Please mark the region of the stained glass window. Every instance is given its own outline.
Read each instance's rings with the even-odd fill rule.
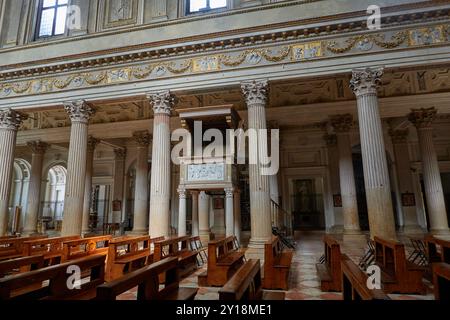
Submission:
[[[187,2],[187,11],[186,9],[187,14],[201,12],[209,11],[215,9],[223,8],[227,7],[227,0],[186,0]]]
[[[38,38],[55,36],[64,34],[66,29],[66,22],[68,6],[68,0],[41,0],[39,10],[38,29],[37,36]]]

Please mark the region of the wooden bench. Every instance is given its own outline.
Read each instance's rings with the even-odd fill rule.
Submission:
[[[0,260],[14,259],[15,258],[22,257],[23,253],[23,242],[28,241],[40,239],[47,238],[47,235],[40,235],[36,236],[17,238],[18,237],[1,239],[0,242]]]
[[[23,244],[23,256],[42,255],[44,256],[45,266],[58,264],[63,260],[63,245],[64,241],[74,240],[81,238],[78,236],[69,236],[65,237],[48,238],[26,241]]]
[[[244,253],[235,247],[234,235],[223,239],[211,241],[208,244],[208,256],[207,271],[198,276],[198,281],[199,286],[223,286],[244,263]]]
[[[153,261],[156,262],[161,260],[167,257],[177,257],[180,270],[180,277],[183,278],[187,276],[193,272],[197,267],[197,250],[192,250],[190,246],[190,236],[185,236],[181,237],[174,237],[160,241],[154,243],[154,254]],[[161,276],[159,281],[164,282],[164,278],[165,277]]]
[[[219,291],[219,300],[237,301],[238,300],[285,300],[285,292],[268,292],[263,290],[262,287],[260,261],[256,259],[249,259],[245,264],[241,266],[235,274],[226,283]]]
[[[324,263],[316,264],[316,267],[319,279],[321,280],[321,290],[325,292],[333,291],[340,292],[342,289],[342,282],[341,265],[340,261],[341,257],[340,246],[338,242],[331,236],[325,235],[323,239],[324,245]]]
[[[147,259],[150,254],[150,236],[140,236],[138,237],[121,237],[110,241],[107,255],[106,274],[106,281],[111,281],[118,278],[131,271],[144,267],[147,263]]]
[[[367,284],[368,275],[363,271],[346,255],[342,253],[341,258],[342,284],[343,300],[391,300],[381,289],[368,289]]]
[[[116,300],[117,296],[137,286],[138,286],[137,300],[193,300],[198,292],[198,288],[183,288],[179,286],[179,276],[178,261],[177,257],[169,257],[152,264],[131,272],[120,278],[100,286],[97,289],[97,300]],[[159,276],[165,273],[165,283],[163,289],[159,284]]]
[[[63,246],[63,261],[67,261],[77,259],[91,255],[100,254],[108,254],[109,244],[112,239],[111,234],[106,236],[90,237],[81,239],[77,239],[64,241]]]
[[[277,289],[288,290],[288,280],[290,268],[294,252],[292,249],[287,249],[283,250],[282,244],[278,236],[273,236],[271,240],[265,243],[264,260],[264,273],[263,288],[268,289]]]
[[[426,288],[422,280],[425,271],[424,267],[417,266],[406,259],[405,250],[404,245],[396,241],[382,239],[378,237],[374,237],[375,247],[375,264],[381,268],[381,279],[384,293],[408,293],[412,294],[416,293],[421,294],[426,294]]]
[[[2,278],[9,275],[26,272],[42,268],[44,267],[44,255],[36,255],[34,256],[29,256],[6,260],[0,262],[0,278]]]
[[[425,239],[427,250],[427,258],[429,263],[438,262],[444,262],[450,265],[450,241],[435,237],[436,236],[429,235]]]
[[[433,275],[434,295],[436,300],[450,301],[450,264],[441,262],[439,263],[433,263],[432,266]]]
[[[96,294],[96,287],[104,283],[105,255],[95,255],[28,272],[10,276],[0,279],[0,300],[89,300],[95,298]],[[80,268],[81,274],[81,281],[80,288],[69,288],[68,284],[72,278],[73,272],[69,267],[76,266]]]

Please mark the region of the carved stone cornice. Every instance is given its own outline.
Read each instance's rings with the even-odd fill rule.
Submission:
[[[241,84],[241,89],[247,105],[248,107],[252,107],[254,105],[266,105],[268,98],[269,88],[268,84],[268,80],[264,79],[265,80],[255,80],[243,82]]]
[[[125,148],[115,148],[114,151],[115,155],[115,159],[118,160],[125,160],[127,152],[127,149]]]
[[[337,144],[337,136],[334,134],[327,134],[323,137],[326,143],[326,145],[330,147],[338,145]]]
[[[97,139],[90,135],[89,137],[88,135],[87,147],[87,151],[93,153],[100,140]]]
[[[33,154],[38,154],[42,155],[45,153],[49,146],[50,145],[46,143],[41,141],[31,141],[27,143],[27,145],[31,150]]]
[[[410,115],[409,113],[408,120],[415,126],[419,129],[426,128],[431,128],[432,124],[432,123],[435,119],[437,114],[437,109],[433,107],[430,108],[412,109]]]
[[[75,100],[77,101],[64,102],[64,107],[70,118],[72,123],[77,122],[83,123],[87,124],[92,115],[95,113],[95,109],[90,106],[85,100]]]
[[[407,129],[402,129],[392,130],[393,129],[389,130],[389,134],[391,137],[393,143],[396,144],[403,144],[407,142],[407,139],[409,134],[409,130]]]
[[[338,114],[340,115],[336,115],[330,116],[330,123],[333,127],[335,132],[338,133],[346,133],[350,131],[352,129],[353,125],[353,116],[350,114]]]
[[[18,130],[23,121],[27,119],[29,117],[27,115],[18,111],[14,110],[10,108],[5,108],[7,109],[0,109],[0,129],[17,130]]]
[[[377,89],[381,83],[381,78],[383,74],[383,68],[365,68],[363,69],[354,69],[352,72],[352,78],[350,81],[350,87],[353,91],[357,97],[364,95],[377,95]]]
[[[147,97],[152,105],[154,114],[165,114],[170,115],[172,110],[175,103],[175,96],[168,90],[163,90],[165,91],[152,92],[147,94]]]
[[[151,136],[149,132],[146,130],[142,130],[144,131],[137,131],[133,133],[133,139],[135,140],[139,147],[146,147],[150,144],[151,140]]]

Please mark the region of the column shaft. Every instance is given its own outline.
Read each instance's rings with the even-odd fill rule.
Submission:
[[[198,212],[199,206],[198,191],[193,191],[191,192],[192,198],[192,236],[199,236],[199,210]]]
[[[88,139],[88,143],[86,161],[86,171],[85,180],[83,208],[82,229],[82,234],[84,235],[90,232],[89,220],[90,220],[91,199],[92,185],[92,181],[94,153],[95,147],[99,141],[91,136]]]
[[[133,228],[132,234],[146,234],[148,231],[147,227],[148,193],[148,148],[150,141],[150,136],[148,131],[140,131],[134,133],[133,136],[137,143],[137,159],[136,166],[135,189],[134,209]]]
[[[237,190],[234,195],[234,233],[239,243],[241,243],[241,217],[240,198],[240,192],[241,191]]]
[[[226,190],[225,188],[226,201],[225,206],[226,214],[225,212],[226,217],[225,222],[226,220],[226,235],[227,237],[235,235],[234,230],[234,204],[233,197],[234,189],[232,188],[227,188]]]
[[[211,229],[210,228],[209,214],[210,214],[209,210],[209,206],[210,202],[209,197],[203,190],[199,195],[198,204],[199,229],[199,234],[202,242],[205,246],[207,244],[210,238]]]
[[[178,188],[179,198],[179,210],[178,231],[178,236],[186,236],[186,222],[187,218],[186,217],[187,215],[186,190],[182,188]]]

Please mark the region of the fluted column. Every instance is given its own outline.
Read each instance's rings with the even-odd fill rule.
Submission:
[[[192,233],[191,231],[192,236],[199,236],[199,213],[198,209],[199,205],[199,197],[198,199],[199,192],[195,190],[191,191],[192,201]]]
[[[261,163],[262,156],[267,154],[267,139],[260,139],[258,136],[258,143],[249,143],[249,154],[250,162],[249,167],[251,218],[251,238],[249,244],[249,248],[255,252],[255,257],[263,258],[264,243],[270,239],[272,234],[272,228],[270,206],[269,176],[262,174],[263,165]],[[268,91],[268,83],[266,80],[254,81],[244,82],[240,85],[248,108],[248,128],[255,130],[259,133],[261,129],[266,129],[266,119],[265,108],[267,103]]]
[[[350,85],[355,94],[357,99],[358,115],[363,163],[366,195],[370,232],[372,238],[376,236],[388,239],[396,239],[395,223],[392,204],[390,184],[383,133],[378,103],[377,92],[377,87],[381,83],[382,69],[376,68],[361,69],[355,70],[354,69]]]
[[[441,179],[438,160],[433,141],[433,132],[432,123],[437,113],[435,108],[423,109],[413,109],[409,116],[409,120],[416,126],[418,135],[421,154],[423,176],[425,191],[430,227],[430,232],[434,234],[449,234],[449,228]]]
[[[337,137],[337,142],[339,158],[339,169],[340,185],[344,223],[344,232],[343,241],[351,241],[355,240],[355,237],[361,237],[357,201],[352,154],[350,138],[350,131],[353,125],[353,116],[350,114],[343,114],[330,117],[330,122],[333,127]]]
[[[82,234],[84,235],[90,232],[89,222],[91,205],[92,185],[92,176],[94,155],[94,151],[99,141],[92,136],[88,136],[87,148],[86,165],[86,170],[84,192],[83,212],[82,225]]]
[[[392,139],[395,158],[398,183],[399,187],[399,192],[402,194],[410,194],[414,195],[414,189],[411,171],[411,167],[408,144],[407,140],[408,136],[408,129],[403,130],[391,130],[390,133]],[[417,214],[417,209],[415,203],[407,205],[403,202],[402,209],[404,224],[403,233],[421,233],[422,231],[418,223]]]
[[[42,179],[43,158],[48,145],[47,143],[39,141],[28,142],[28,146],[32,152],[32,159],[28,193],[27,200],[27,211],[25,216],[24,235],[28,235],[32,234],[37,233],[37,226],[40,203],[40,193],[42,182],[41,177]]]
[[[9,108],[0,110],[0,140],[1,144],[0,151],[0,236],[5,236],[7,232],[9,213],[9,203],[14,157],[16,142],[17,131],[22,122],[28,116]]]
[[[135,190],[134,210],[133,227],[132,234],[146,234],[148,231],[147,227],[148,193],[148,150],[151,138],[148,130],[133,132],[133,137],[137,145],[137,158],[136,167]]]
[[[81,235],[82,225],[86,168],[88,136],[88,123],[90,118],[94,111],[83,99],[77,101],[65,103],[65,109],[71,120],[71,130],[68,160],[67,176],[65,193],[63,222],[61,236],[77,235]]]
[[[169,91],[159,91],[161,92],[150,93],[148,97],[153,107],[154,114],[153,127],[153,142],[152,157],[151,180],[150,217],[150,235],[154,237],[170,235],[169,225],[170,219],[170,186],[171,178],[170,123],[169,125],[171,111],[174,104],[174,98]]]
[[[210,233],[211,233],[209,217],[210,212],[209,207],[210,203],[209,196],[203,191],[201,191],[199,195],[198,204],[199,231],[199,235],[202,242],[205,245],[209,242],[210,238]]]
[[[239,243],[241,243],[241,217],[240,198],[240,190],[235,190],[234,195],[234,233]]]
[[[186,236],[186,223],[187,217],[186,219],[187,213],[187,203],[186,197],[187,197],[185,188],[180,187],[177,191],[179,195],[179,209],[178,230],[178,236]]]
[[[226,188],[224,189],[225,193],[225,217],[226,235],[227,237],[235,235],[234,234],[234,203],[233,199],[234,193],[234,188]]]

